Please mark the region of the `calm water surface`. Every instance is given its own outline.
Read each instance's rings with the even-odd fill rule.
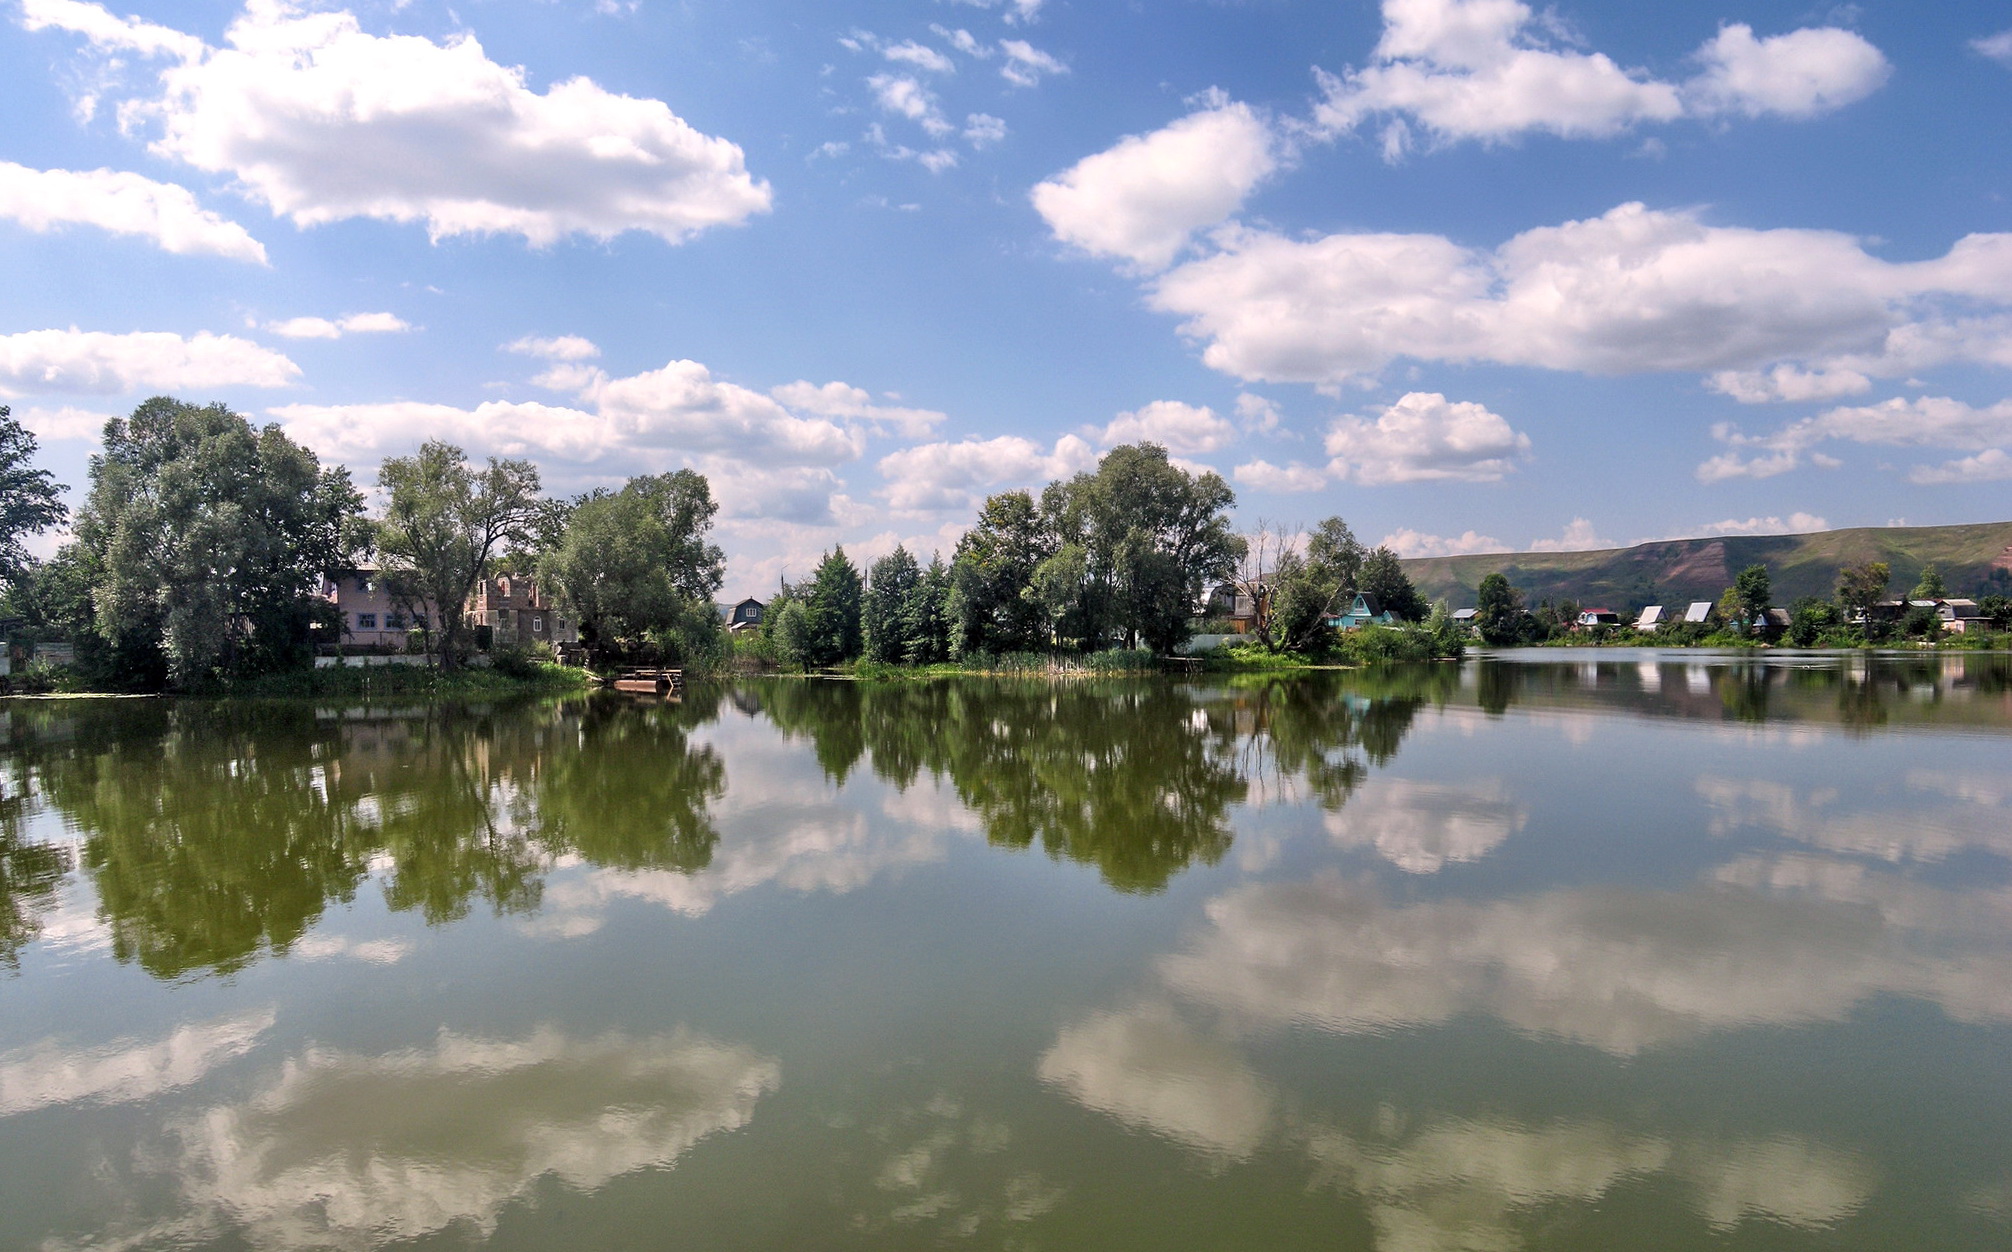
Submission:
[[[12,701],[0,709],[0,1246],[11,1248],[535,1248],[1518,1249],[2001,1249],[2012,1245],[2012,670],[2004,657],[1910,660],[1548,651],[1451,666],[1270,681],[747,683],[667,705],[598,699],[452,710]]]

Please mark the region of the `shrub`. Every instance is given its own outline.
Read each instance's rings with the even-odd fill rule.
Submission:
[[[1372,663],[1406,661],[1428,661],[1442,655],[1437,639],[1431,632],[1419,626],[1408,625],[1389,627],[1373,625],[1342,634],[1339,650],[1346,659],[1358,663]]]
[[[1158,662],[1152,651],[1145,649],[1111,649],[1090,654],[1083,658],[1084,665],[1093,672],[1103,673],[1151,671],[1158,668]]]

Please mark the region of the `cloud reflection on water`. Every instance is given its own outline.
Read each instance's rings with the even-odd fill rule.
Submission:
[[[1598,1203],[1622,1186],[1676,1182],[1687,1205],[1712,1227],[1726,1229],[1752,1217],[1804,1228],[1827,1227],[1864,1206],[1877,1185],[1873,1170],[1858,1157],[1795,1135],[1697,1137],[1630,1130],[1610,1120],[1587,1118],[1528,1123],[1505,1117],[1412,1116],[1385,1104],[1370,1127],[1347,1129],[1320,1115],[1282,1111],[1278,1097],[1234,1045],[1194,1029],[1165,1004],[1147,1001],[1065,1025],[1038,1066],[1042,1080],[1082,1106],[1134,1129],[1156,1134],[1222,1168],[1272,1148],[1301,1154],[1312,1164],[1314,1183],[1362,1197],[1381,1252],[1494,1252],[1525,1247],[1523,1233],[1543,1205]]]
[[[155,1042],[120,1041],[95,1048],[71,1050],[51,1039],[0,1056],[0,1117],[71,1103],[124,1103],[148,1100],[170,1090],[199,1082],[217,1065],[250,1051],[275,1022],[275,1012],[268,1008],[209,1022],[185,1024]]]
[[[1464,1013],[1488,1013],[1520,1031],[1591,1045],[1620,1056],[1726,1029],[1840,1020],[1873,995],[1888,993],[1928,998],[1958,1017],[2012,1021],[2012,944],[2005,931],[1954,933],[1926,918],[1908,922],[1840,901],[1712,883],[1686,892],[1651,892],[1608,887],[1554,891],[1493,901],[1444,900],[1394,904],[1374,885],[1328,877],[1308,882],[1255,884],[1228,891],[1207,905],[1208,924],[1187,949],[1160,963],[1166,984],[1189,1000],[1222,1010],[1255,1027],[1305,1024],[1344,1034],[1438,1025]]]
[[[1344,808],[1324,814],[1323,825],[1335,843],[1344,847],[1368,846],[1392,864],[1411,874],[1433,874],[1449,864],[1478,861],[1526,825],[1529,812],[1512,798],[1505,783],[1497,778],[1454,784],[1398,778],[1379,778],[1360,788]]]
[[[612,1034],[581,1040],[546,1027],[520,1039],[497,1040],[443,1032],[432,1047],[372,1055],[316,1048],[287,1061],[273,1080],[246,1100],[215,1106],[169,1126],[170,1147],[141,1162],[173,1176],[183,1193],[184,1212],[133,1235],[129,1242],[212,1241],[231,1231],[255,1248],[331,1247],[365,1249],[459,1227],[487,1237],[504,1209],[548,1176],[577,1192],[593,1192],[624,1173],[669,1166],[703,1139],[747,1125],[759,1100],[780,1085],[779,1065],[753,1051],[684,1033],[638,1038]]]

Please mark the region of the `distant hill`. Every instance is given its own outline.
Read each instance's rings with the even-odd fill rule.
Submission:
[[[1756,563],[1769,567],[1776,602],[1785,605],[1803,595],[1831,596],[1841,567],[1880,560],[1892,566],[1891,593],[1903,594],[1914,585],[1924,564],[1935,563],[1952,595],[2012,594],[2012,522],[1960,526],[1855,528],[1802,535],[1750,536],[1661,541],[1620,549],[1559,553],[1515,553],[1423,558],[1404,561],[1404,568],[1427,600],[1444,598],[1454,607],[1473,606],[1478,582],[1489,573],[1502,571],[1530,604],[1567,599],[1631,614],[1647,604],[1715,599],[1730,585],[1739,570]]]

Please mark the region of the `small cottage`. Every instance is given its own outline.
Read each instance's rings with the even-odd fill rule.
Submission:
[[[1938,600],[1936,611],[1943,624],[1942,629],[1947,633],[1964,633],[1981,628],[1983,614],[1980,606],[1975,600],[1964,598]]]
[[[1352,631],[1368,625],[1396,625],[1397,618],[1381,606],[1376,596],[1366,593],[1358,593],[1354,598],[1349,609],[1341,615],[1330,619],[1330,624],[1341,631]]]
[[[1634,624],[1634,629],[1645,632],[1659,629],[1669,618],[1664,605],[1651,605],[1643,608]]]
[[[1611,609],[1594,607],[1582,609],[1575,621],[1579,628],[1588,628],[1598,626],[1618,626],[1621,621],[1620,615]]]
[[[725,628],[731,633],[741,633],[757,629],[761,624],[765,604],[752,596],[730,605],[720,606]]]

